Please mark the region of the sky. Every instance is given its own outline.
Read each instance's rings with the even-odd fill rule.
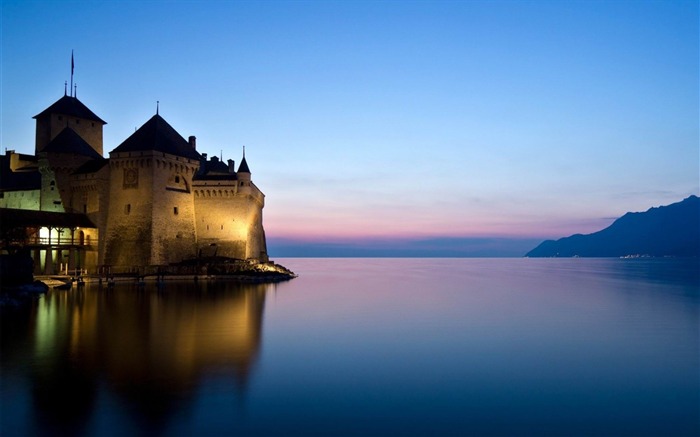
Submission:
[[[34,116],[63,95],[65,82],[70,80],[70,56],[74,51],[77,97],[108,123],[104,129],[104,151],[111,151],[154,114],[158,100],[160,114],[184,137],[196,135],[198,151],[240,162],[243,145],[254,182],[266,195],[264,223],[271,255],[422,254],[481,256],[521,256],[540,241],[600,230],[625,213],[677,202],[700,191],[699,1],[364,1],[1,1],[1,148],[34,153]]]

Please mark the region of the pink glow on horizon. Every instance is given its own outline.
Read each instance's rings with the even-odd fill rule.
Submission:
[[[411,239],[453,237],[466,237],[479,238],[483,237],[506,238],[559,238],[575,234],[589,234],[603,229],[612,223],[613,219],[592,219],[588,220],[509,222],[470,222],[458,223],[446,221],[421,225],[421,223],[382,221],[377,219],[373,221],[345,220],[324,220],[319,217],[311,217],[304,221],[276,220],[268,215],[264,224],[268,238],[276,238],[312,241],[343,241],[387,239]]]

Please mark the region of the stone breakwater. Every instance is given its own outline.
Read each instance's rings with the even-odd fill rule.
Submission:
[[[186,260],[175,264],[156,266],[148,266],[136,268],[120,269],[116,267],[103,268],[99,275],[104,278],[137,277],[143,279],[154,279],[159,280],[185,278],[204,279],[220,278],[251,282],[279,282],[292,279],[298,276],[295,273],[283,266],[272,262],[260,262],[249,260],[243,260],[221,257],[212,257]]]

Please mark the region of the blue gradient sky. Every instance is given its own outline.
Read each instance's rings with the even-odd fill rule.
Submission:
[[[2,0],[2,147],[28,153],[33,151],[35,115],[63,95],[63,82],[70,79],[70,51],[74,48],[78,97],[105,120],[105,151],[112,150],[153,114],[158,99],[161,113],[183,136],[197,135],[199,151],[240,160],[243,144],[256,184],[266,193],[265,228],[271,241],[328,241],[459,238],[467,244],[470,238],[530,239],[553,238],[599,230],[624,213],[672,203],[699,192],[698,1],[633,1],[295,2],[140,2],[55,2]]]

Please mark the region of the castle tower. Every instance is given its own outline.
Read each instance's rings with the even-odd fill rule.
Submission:
[[[193,181],[197,236],[199,253],[203,256],[221,256],[240,259],[253,259],[261,261],[268,261],[264,231],[262,224],[262,210],[264,206],[264,194],[252,183],[250,170],[244,155],[237,173],[235,172],[233,160],[229,160],[227,165],[214,156],[209,161],[204,154],[200,168]]]
[[[243,156],[237,174],[238,174],[240,195],[244,197],[247,201],[247,213],[248,219],[247,230],[247,238],[246,257],[259,260],[264,262],[268,261],[266,243],[266,239],[262,222],[262,209],[264,206],[264,196],[260,190],[252,183],[252,175],[245,157],[245,148],[243,148]]]
[[[134,133],[110,153],[110,197],[106,231],[105,264],[116,266],[127,266],[162,265],[196,256],[196,239],[192,179],[199,166],[200,155],[194,148],[194,143],[190,143],[177,133],[160,115],[156,114]]]
[[[103,160],[102,156],[75,131],[71,127],[66,127],[48,143],[42,149],[38,154],[39,170],[41,174],[41,204],[40,209],[44,211],[70,212],[70,206],[73,202],[71,196],[74,194],[70,183],[73,172],[88,161],[95,160]]]
[[[73,130],[101,156],[103,155],[103,126],[107,124],[75,97],[65,95],[40,113],[33,117],[36,121],[36,130],[35,153],[39,153],[57,136],[67,127]]]

